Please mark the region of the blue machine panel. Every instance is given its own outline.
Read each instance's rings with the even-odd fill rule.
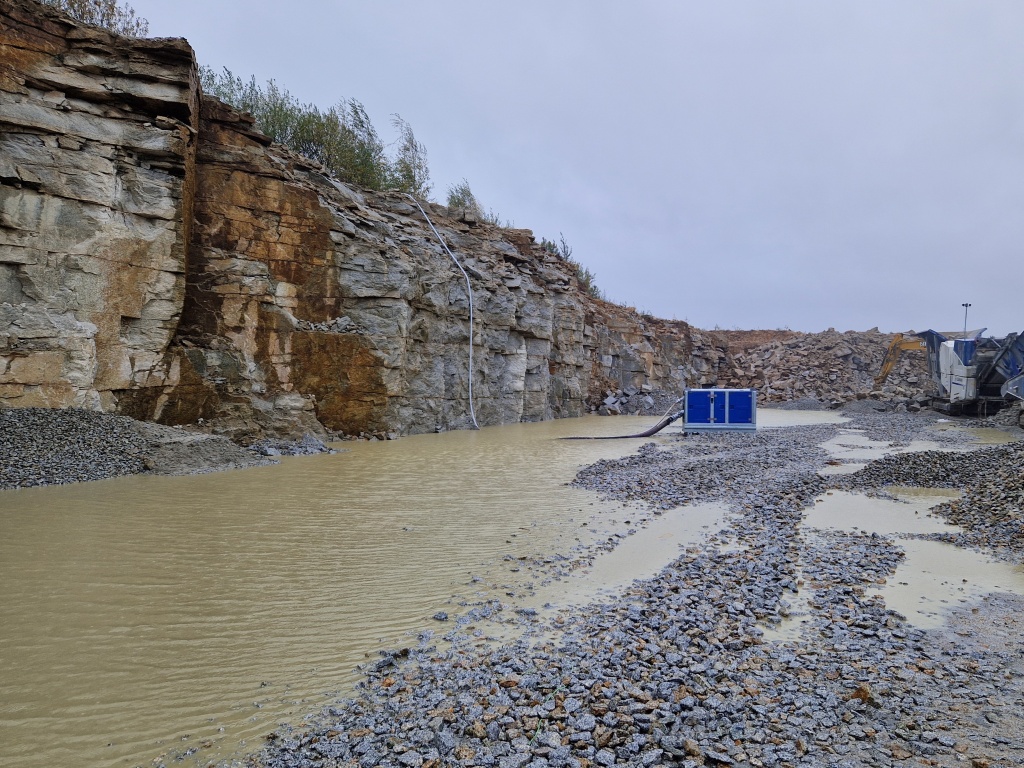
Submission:
[[[972,361],[976,352],[978,343],[976,339],[958,339],[954,341],[954,352],[961,361],[963,365],[968,366],[972,365]]]
[[[756,430],[756,390],[748,389],[692,389],[685,392],[685,412],[683,431],[689,432],[735,430]]]
[[[685,409],[685,424],[710,424],[714,422],[712,415],[712,390],[689,390],[686,392]]]
[[[756,406],[753,390],[734,390],[729,392],[728,397],[728,416],[727,421],[731,424],[754,424],[754,410]]]

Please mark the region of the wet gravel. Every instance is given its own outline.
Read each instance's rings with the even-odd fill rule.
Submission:
[[[952,532],[919,536],[989,553],[1009,562],[1024,564],[1024,443],[1018,443],[982,448],[964,455],[934,451],[888,456],[850,475],[836,478],[833,486],[847,489],[874,491],[889,485],[916,485],[959,489],[963,494],[961,498],[933,507],[930,511],[952,524],[964,528],[963,532]]]
[[[418,646],[385,654],[370,666],[356,696],[336,702],[298,729],[282,726],[253,762],[275,768],[325,766],[495,766],[502,768],[629,766],[1007,766],[1024,764],[1020,713],[1024,704],[1024,642],[1018,628],[1024,600],[1013,595],[995,595],[970,611],[954,612],[945,630],[915,629],[868,590],[891,576],[904,556],[898,541],[877,534],[806,529],[802,514],[827,487],[879,488],[889,484],[961,483],[967,494],[947,512],[973,525],[974,544],[1020,552],[1020,542],[1001,527],[1019,516],[1020,447],[1010,446],[956,454],[907,454],[882,460],[853,475],[824,478],[816,473],[829,458],[817,445],[837,433],[835,424],[683,439],[645,446],[638,454],[583,470],[576,482],[612,498],[649,504],[657,512],[681,504],[718,498],[734,511],[724,530],[706,544],[689,547],[655,578],[636,582],[614,600],[561,612],[541,639],[480,647],[474,635],[451,631],[448,645],[435,646],[428,630]],[[892,422],[852,423],[898,443],[931,424],[930,418],[891,414]],[[788,618],[798,597],[808,615],[796,632]],[[988,503],[993,489],[1008,488],[1001,514]],[[537,619],[523,610],[524,625]]]
[[[1008,445],[976,450],[966,454],[934,450],[886,456],[873,462],[854,473],[833,479],[833,487],[854,490],[872,489],[890,485],[902,485],[965,489],[974,484],[982,475],[986,476],[1003,468],[1009,468],[1021,451]]]

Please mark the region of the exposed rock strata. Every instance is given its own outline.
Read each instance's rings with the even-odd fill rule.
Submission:
[[[173,424],[195,423],[242,441],[333,432],[420,432],[468,426],[468,298],[464,279],[409,198],[347,186],[254,130],[250,119],[199,93],[192,50],[184,40],[132,40],[75,23],[30,0],[0,0],[0,406],[90,407]],[[492,424],[577,415],[633,390],[677,392],[688,386],[753,386],[768,400],[813,396],[826,400],[866,393],[889,340],[885,334],[774,334],[732,338],[592,299],[580,290],[571,267],[537,245],[530,231],[495,227],[431,203],[427,211],[470,275],[474,300],[474,391],[478,422]],[[917,392],[893,390],[903,400]]]
[[[193,51],[184,40],[134,40],[75,24],[50,9],[25,0],[0,2],[0,403],[21,406],[76,406],[112,410],[117,404],[117,391],[149,386],[163,375],[161,362],[182,310],[190,222],[198,95]]]

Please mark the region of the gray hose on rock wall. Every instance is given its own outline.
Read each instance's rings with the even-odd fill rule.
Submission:
[[[470,416],[475,428],[479,429],[475,414],[473,392],[473,349],[474,319],[473,296],[469,276],[458,260],[449,248],[442,237],[417,199],[410,194],[406,193],[407,197],[414,202],[443,248],[449,255],[465,278],[469,303],[469,340],[468,389]]]

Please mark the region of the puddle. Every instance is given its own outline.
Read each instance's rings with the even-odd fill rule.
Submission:
[[[899,486],[885,486],[885,490],[901,499],[908,501],[920,499],[929,501],[932,505],[958,498],[962,495],[959,490],[950,488]]]
[[[824,424],[839,424],[849,422],[851,419],[833,411],[797,410],[773,409],[759,406],[756,415],[758,428],[770,428]]]
[[[889,491],[906,501],[897,501],[847,492],[834,491],[819,498],[814,506],[806,512],[804,524],[810,528],[856,531],[897,537],[897,544],[907,552],[905,559],[885,584],[871,589],[868,593],[882,596],[889,608],[905,616],[909,623],[922,628],[935,628],[944,625],[946,613],[952,607],[977,600],[983,595],[995,592],[1024,593],[1024,569],[988,558],[983,554],[938,541],[898,537],[903,534],[959,533],[961,528],[946,523],[928,511],[932,507],[957,496],[957,492],[946,489],[891,487]],[[765,634],[776,639],[791,639],[799,634],[799,621],[791,620]],[[793,614],[798,613],[802,594],[794,603]]]
[[[906,552],[906,558],[886,585],[869,590],[869,594],[877,594],[883,597],[888,607],[904,615],[910,623],[922,628],[937,628],[944,625],[948,610],[956,606],[976,601],[986,594],[997,592],[1024,594],[1024,570],[1003,562],[993,561],[978,553],[942,542],[916,539],[901,539],[898,543]]]
[[[1024,440],[1024,430],[1016,434],[996,428],[988,427],[982,428],[968,427],[946,424],[941,424],[934,429],[943,432],[953,432],[968,436],[973,440],[975,445],[998,445],[1016,442]]]
[[[863,462],[875,460],[887,455],[932,450],[948,451],[965,450],[961,447],[952,448],[947,444],[926,440],[915,440],[906,445],[896,446],[889,442],[875,440],[866,436],[862,430],[852,429],[840,429],[838,435],[820,444],[830,455],[837,459]]]
[[[476,635],[479,644],[509,642],[524,636],[549,639],[553,638],[546,621],[525,625],[513,618],[512,613],[535,614],[542,619],[553,619],[556,624],[562,624],[559,614],[569,609],[620,596],[636,581],[653,578],[682,554],[684,549],[703,543],[714,546],[727,540],[716,536],[726,525],[727,509],[722,505],[707,503],[671,509],[612,536],[616,539],[615,549],[598,553],[590,565],[582,567],[556,579],[548,579],[526,590],[516,589],[514,583],[488,586],[476,594],[477,600],[498,600],[513,610],[505,610],[477,620],[462,630]]]
[[[592,566],[575,572],[556,585],[552,585],[539,589],[535,598],[542,604],[547,603],[561,607],[571,604],[582,605],[603,597],[617,594],[636,580],[652,578],[678,557],[685,547],[701,542],[724,527],[727,510],[723,505],[707,503],[672,509],[653,519],[643,528],[624,539],[611,551],[599,555]]]
[[[848,530],[889,535],[904,533],[954,533],[962,531],[959,527],[946,524],[942,519],[928,513],[929,508],[949,499],[949,495],[943,493],[923,494],[901,501],[870,497],[862,494],[843,491],[834,491],[818,498],[814,506],[806,511],[804,525],[808,527],[841,530]],[[926,489],[934,492],[939,489]]]
[[[760,623],[765,641],[785,642],[799,639],[803,628],[810,620],[810,610],[809,600],[813,592],[808,589],[799,589],[795,594],[790,592],[784,593],[781,599],[780,613],[785,617],[778,625]],[[803,565],[801,561],[796,564],[794,580],[799,584],[804,583]]]

